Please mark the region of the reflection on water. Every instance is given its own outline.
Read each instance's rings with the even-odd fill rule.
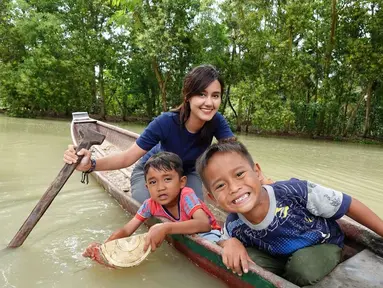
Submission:
[[[221,281],[208,275],[167,244],[161,246],[159,250],[149,255],[147,259],[137,267],[126,269],[109,269],[93,263],[88,259],[81,256],[82,252],[91,241],[103,241],[116,229],[126,223],[129,217],[92,179],[89,185],[80,184],[80,173],[75,173],[69,180],[21,247],[14,249],[5,248],[20,227],[49,185],[57,175],[63,165],[62,154],[70,140],[69,122],[10,118],[0,115],[0,157],[2,161],[0,168],[0,221],[2,230],[0,238],[0,287],[166,287],[179,287],[180,283],[185,287],[226,287]],[[144,226],[138,233],[146,231]]]
[[[10,250],[4,249],[64,164],[61,159],[63,151],[70,140],[69,122],[10,118],[0,115],[0,157],[2,161],[0,168],[0,220],[2,231],[0,238],[0,287],[135,287],[139,285],[145,287],[179,287],[180,283],[185,287],[226,287],[223,283],[205,273],[168,245],[164,245],[137,267],[113,270],[96,265],[81,256],[82,251],[91,241],[102,241],[115,229],[123,225],[129,219],[112,198],[105,193],[91,180],[89,185],[80,184],[80,172],[73,175],[24,243],[20,248]],[[266,175],[276,180],[288,179],[292,177],[306,179],[347,193],[361,200],[383,218],[383,195],[383,150],[380,146],[280,138],[269,138],[240,135],[239,139],[244,142],[253,156],[260,164]],[[143,125],[130,125],[118,124],[140,134]],[[146,231],[144,226],[140,232]]]

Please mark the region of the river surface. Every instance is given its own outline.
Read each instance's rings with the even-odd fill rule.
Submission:
[[[80,183],[80,173],[74,173],[22,246],[16,249],[5,248],[47,188],[63,166],[62,154],[70,140],[69,121],[59,121],[10,118],[0,114],[0,224],[2,229],[0,235],[0,287],[180,287],[226,287],[221,281],[207,274],[167,244],[162,245],[160,249],[151,255],[138,267],[112,270],[95,264],[80,255],[91,241],[102,241],[131,218],[91,178],[88,186]],[[292,177],[306,179],[347,193],[361,200],[383,218],[383,146],[331,142],[284,138],[270,138],[240,135],[239,139],[244,142],[266,175],[274,180],[288,179]],[[120,124],[125,128],[140,133],[144,126]],[[142,226],[140,233],[147,229]]]

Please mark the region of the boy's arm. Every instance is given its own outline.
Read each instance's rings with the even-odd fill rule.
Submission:
[[[170,222],[164,223],[164,224],[167,234],[192,234],[196,233],[209,232],[211,229],[211,227],[209,219],[205,212],[201,209],[197,209],[193,214],[192,219],[186,221],[178,222]]]
[[[192,189],[185,187],[181,193],[180,205],[182,206],[181,210],[184,210],[190,220],[179,222],[173,222],[165,223],[168,234],[191,234],[211,231],[211,225],[209,217],[207,213],[203,209],[203,204]]]
[[[139,227],[143,222],[135,217],[122,227],[124,228],[119,229],[112,233],[112,234],[105,242],[105,243],[113,240],[122,238],[127,237],[128,237],[134,233]]]
[[[375,213],[362,203],[356,199],[352,198],[350,207],[346,215],[375,232],[379,235],[383,237],[383,222]]]
[[[124,227],[115,231],[105,242],[109,242],[110,241],[121,238],[128,237],[134,233],[143,222],[147,219],[151,217],[151,204],[150,199],[146,199],[139,209],[136,214],[134,218],[127,223]]]
[[[145,240],[145,244],[144,248],[145,252],[150,246],[152,251],[155,251],[157,247],[159,247],[167,235],[174,234],[192,234],[202,232],[207,232],[211,230],[210,222],[208,217],[205,212],[201,209],[197,209],[192,216],[193,218],[189,220],[180,222],[168,222],[152,226],[149,230],[148,234]]]
[[[127,223],[124,227],[115,231],[104,243],[117,239],[127,237],[134,233],[137,229],[143,222],[138,219],[135,217]],[[85,257],[89,257],[104,265],[106,264],[100,259],[99,258],[99,253],[97,253],[98,250],[100,246],[100,243],[97,243],[93,242],[86,248],[82,255]]]
[[[108,242],[117,239],[121,238],[128,237],[134,233],[144,221],[152,216],[151,211],[151,199],[146,199],[139,209],[136,214],[134,218],[127,223],[124,227],[115,231],[105,242]]]

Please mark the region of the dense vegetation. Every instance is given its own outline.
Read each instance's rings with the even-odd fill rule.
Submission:
[[[221,71],[227,83],[221,108],[234,127],[259,131],[282,133],[300,133],[319,136],[357,136],[383,138],[383,1],[323,0],[300,1],[292,0],[176,0],[54,0],[1,0],[0,5],[0,108],[6,109],[9,115],[25,117],[70,115],[72,111],[87,111],[104,117],[114,116],[126,119],[130,116],[150,118],[179,104],[182,78],[191,67],[203,63],[211,63]]]

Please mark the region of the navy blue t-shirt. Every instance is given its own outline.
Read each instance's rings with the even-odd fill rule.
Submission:
[[[269,211],[264,220],[258,224],[251,224],[243,215],[234,213],[229,214],[224,225],[224,232],[222,236],[222,240],[234,237],[241,241],[246,247],[255,247],[273,255],[288,256],[300,249],[317,244],[326,243],[334,244],[343,247],[344,235],[336,221],[339,218],[346,214],[351,204],[351,197],[346,194],[319,185],[308,181],[303,181],[296,179],[292,179],[288,181],[282,181],[269,185],[262,186],[267,190],[270,201]]]
[[[202,144],[200,142],[200,131],[196,133],[191,133],[184,127],[180,127],[180,115],[176,112],[167,112],[163,113],[152,121],[136,141],[137,145],[144,150],[149,151],[142,158],[142,163],[145,163],[153,155],[161,151],[173,152],[179,156],[182,160],[185,174],[187,174],[194,171],[196,159],[203,153],[212,142],[213,136],[218,140],[232,137],[234,136],[226,120],[221,114],[217,112],[212,119],[213,123],[213,132],[209,140]]]

